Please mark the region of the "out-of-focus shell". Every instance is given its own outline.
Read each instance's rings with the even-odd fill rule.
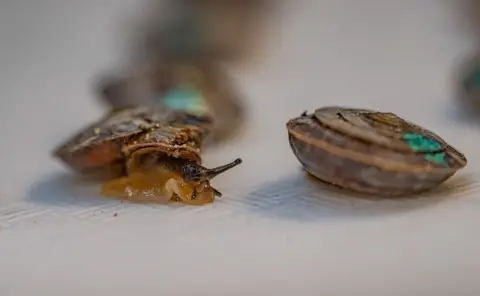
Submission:
[[[133,70],[126,75],[103,80],[99,86],[102,100],[106,102],[112,108],[116,109],[129,108],[137,106],[160,106],[166,108],[175,108],[166,99],[171,91],[181,87],[187,86],[198,91],[203,98],[204,109],[208,110],[209,115],[215,119],[212,124],[212,131],[208,138],[206,143],[216,143],[236,136],[242,129],[243,124],[246,120],[246,110],[234,85],[225,72],[221,71],[219,67],[205,61],[187,61],[170,59],[161,61],[144,69]]]
[[[464,155],[455,149],[434,133],[388,112],[377,112],[372,110],[338,107],[319,108],[312,114],[306,114],[288,121],[287,126],[291,148],[298,159],[309,173],[325,182],[358,192],[388,195],[404,195],[426,191],[438,185],[466,166],[467,160]]]

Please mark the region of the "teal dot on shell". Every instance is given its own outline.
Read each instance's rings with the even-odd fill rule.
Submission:
[[[402,138],[409,146],[414,152],[422,152],[426,153],[425,155],[425,159],[438,164],[448,167],[448,163],[446,159],[446,152],[440,152],[434,153],[434,152],[442,149],[442,145],[437,141],[433,139],[423,136],[425,135],[414,133],[403,133]],[[431,151],[432,153],[427,153]]]
[[[167,92],[164,97],[164,102],[167,107],[172,109],[179,110],[183,110],[194,113],[204,113],[208,112],[203,95],[201,92],[193,88],[182,86],[171,89]]]
[[[413,151],[420,152],[432,152],[440,150],[442,146],[439,142],[433,139],[423,136],[425,135],[414,133],[406,133],[402,135],[402,139],[408,144]]]
[[[436,153],[426,154],[424,158],[432,162],[440,164],[446,167],[449,167],[448,163],[445,158],[446,157],[446,153],[444,152],[440,153]]]

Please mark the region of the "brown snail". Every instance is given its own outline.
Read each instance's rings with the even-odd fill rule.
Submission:
[[[55,150],[54,154],[75,171],[84,175],[105,176],[112,179],[104,183],[102,191],[103,195],[137,201],[165,202],[170,201],[180,201],[186,204],[199,205],[212,202],[222,194],[210,185],[210,179],[242,163],[240,159],[216,168],[208,169],[202,166],[200,155],[204,138],[208,135],[211,129],[212,119],[208,113],[200,114],[163,108],[143,107],[135,107],[112,112],[102,119],[73,136]]]
[[[338,107],[323,107],[310,114],[305,112],[299,117],[289,120],[287,124],[290,145],[294,153],[307,172],[324,182],[357,192],[395,196],[407,195],[427,191],[448,179],[467,164],[465,156],[432,132],[405,120],[392,113],[376,112],[372,110]]]

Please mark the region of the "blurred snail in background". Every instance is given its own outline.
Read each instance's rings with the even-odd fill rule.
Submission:
[[[201,155],[204,145],[228,139],[236,133],[245,119],[245,108],[234,85],[221,65],[225,60],[238,61],[245,56],[262,11],[268,0],[208,0],[176,0],[168,1],[163,11],[166,17],[161,19],[158,29],[145,39],[142,63],[119,75],[104,76],[97,86],[101,101],[108,105],[109,110],[105,116],[76,133],[56,148],[53,154],[76,173],[83,175],[107,176],[110,180],[103,184],[102,195],[135,201],[164,202],[176,201],[192,205],[201,205],[212,202],[222,194],[209,184],[212,178],[238,165],[243,161],[239,158],[227,164],[210,169],[203,166]]]
[[[248,57],[256,47],[260,29],[277,2],[272,0],[167,0],[161,8],[161,16],[156,18],[149,33],[139,42],[141,62],[120,74],[103,76],[97,87],[102,101],[114,110],[135,106],[164,106],[178,108],[188,105],[188,100],[195,100],[211,110],[214,120],[212,133],[208,140],[211,144],[232,138],[238,134],[245,119],[246,107],[241,99],[241,95],[222,64],[228,62],[240,63]],[[173,92],[169,90],[181,88],[197,92],[196,96],[185,97],[186,92]]]
[[[192,108],[201,108],[208,109],[214,119],[212,123],[213,127],[211,136],[207,140],[210,144],[219,143],[229,139],[239,134],[246,115],[246,111],[239,92],[226,72],[219,65],[202,61],[170,60],[154,64],[149,68],[143,71],[139,71],[122,76],[110,77],[100,83],[100,99],[114,110],[140,106],[151,106],[185,110]]]
[[[465,114],[472,115],[477,118],[480,111],[480,1],[476,0],[463,0],[459,2],[462,9],[462,15],[463,19],[466,19],[467,29],[469,34],[473,33],[472,36],[476,45],[472,53],[470,53],[467,57],[463,58],[458,68],[457,75],[456,99],[458,99]]]
[[[257,46],[262,36],[261,32],[273,11],[278,4],[278,0],[167,0],[162,9],[162,14],[153,25],[155,27],[152,33],[146,39],[146,46],[153,56],[198,57],[215,61],[241,61],[249,55]]]
[[[462,64],[460,68],[459,79],[458,87],[457,87],[459,99],[465,113],[469,113],[475,116],[477,116],[480,111],[480,53],[477,53],[472,56],[466,59],[466,61]]]

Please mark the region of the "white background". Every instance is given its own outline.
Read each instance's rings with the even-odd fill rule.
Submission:
[[[136,205],[102,200],[95,194],[99,187],[73,183],[61,165],[50,157],[50,151],[67,136],[104,112],[96,99],[92,84],[98,75],[118,65],[127,51],[125,46],[130,27],[143,12],[141,0],[2,0],[0,4],[0,135],[0,290],[2,295],[261,295],[348,295],[393,296],[400,295],[471,296],[480,294],[480,208],[477,181],[480,128],[453,109],[456,66],[473,48],[474,40],[457,1],[436,0],[372,0],[290,1],[273,32],[268,51],[257,66],[234,70],[236,82],[250,108],[250,117],[242,137],[225,146],[206,151],[204,163],[213,166],[241,157],[245,163],[213,182],[226,196],[212,206],[196,207]],[[379,109],[394,112],[435,131],[468,156],[469,166],[449,181],[450,187],[460,187],[457,194],[440,191],[425,198],[399,201],[359,199],[334,193],[306,180],[288,145],[285,122],[303,111],[331,104]]]

